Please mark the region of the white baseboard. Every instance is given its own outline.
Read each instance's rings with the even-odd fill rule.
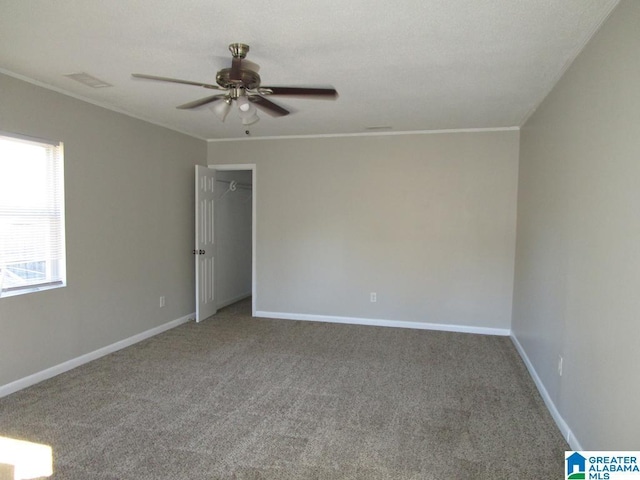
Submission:
[[[161,325],[99,349],[88,353],[28,376],[5,385],[0,386],[0,398],[18,391],[65,372],[84,364],[139,342],[185,323],[195,317],[195,313],[193,313]]]
[[[400,321],[380,319],[372,319],[353,317],[329,316],[322,315],[302,314],[275,312],[256,311],[254,316],[262,318],[267,318],[291,320],[311,321],[359,325],[388,327],[444,331],[481,334],[487,335],[508,336],[511,334],[510,329],[506,329],[460,325],[440,324],[421,322]]]
[[[515,336],[511,333],[511,339],[524,362],[535,384],[556,424],[572,450],[579,451],[583,450],[582,446],[558,410],[534,367],[521,344]]]
[[[252,293],[251,291],[242,294],[234,297],[230,299],[224,300],[217,304],[217,309],[220,309],[237,302],[246,298],[251,297]]]

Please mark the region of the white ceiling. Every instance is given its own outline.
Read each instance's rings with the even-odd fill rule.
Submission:
[[[390,131],[413,131],[509,127],[520,126],[545,96],[619,0],[291,0],[229,2],[218,0],[133,0],[121,1],[89,0],[0,0],[0,71],[31,80],[69,94],[203,139],[242,138],[246,129],[233,111],[223,125],[207,107],[194,110],[177,110],[174,106],[217,93],[200,87],[132,79],[131,73],[144,73],[215,84],[215,71],[230,66],[229,43],[238,42],[250,44],[248,59],[261,65],[262,85],[333,85],[341,96],[335,101],[270,97],[295,113],[277,119],[260,112],[261,121],[250,127],[252,137],[330,134],[354,134],[368,132],[367,127],[392,127]],[[84,71],[114,86],[94,90],[63,75]]]

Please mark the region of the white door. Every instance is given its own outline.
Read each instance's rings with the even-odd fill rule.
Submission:
[[[200,322],[217,312],[214,285],[214,267],[215,248],[214,239],[214,223],[215,177],[216,171],[203,166],[196,166],[196,196],[195,200],[196,206],[196,230],[195,235],[196,239],[194,253],[196,261],[196,321]]]

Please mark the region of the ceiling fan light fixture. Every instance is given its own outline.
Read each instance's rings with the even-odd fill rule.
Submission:
[[[252,116],[248,117],[240,117],[242,120],[242,124],[245,125],[252,125],[257,122],[260,118],[255,112]]]
[[[211,109],[222,122],[224,122],[227,116],[231,109],[231,99],[229,98],[224,99],[224,100],[216,102],[212,104]]]
[[[257,116],[258,115],[254,113],[254,115],[250,117],[242,118],[242,124],[246,126],[247,125],[251,125],[259,121],[261,119]]]
[[[257,110],[255,106],[250,102],[246,96],[240,96],[237,100],[238,106],[238,110],[239,116],[242,120],[243,125],[250,125],[257,122],[260,119],[257,115]]]
[[[248,98],[245,96],[239,96],[237,100],[239,110],[242,112],[248,112],[251,110],[251,106],[252,106],[249,102]]]
[[[239,111],[239,115],[242,121],[242,125],[251,125],[259,121],[259,118],[257,114],[257,110],[255,106],[250,105],[251,109],[247,112]]]

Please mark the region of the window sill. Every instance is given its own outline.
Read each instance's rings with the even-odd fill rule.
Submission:
[[[49,290],[66,287],[66,283],[62,283],[60,284],[48,285],[44,285],[29,287],[13,290],[9,290],[0,292],[0,299],[5,298],[43,291]]]

